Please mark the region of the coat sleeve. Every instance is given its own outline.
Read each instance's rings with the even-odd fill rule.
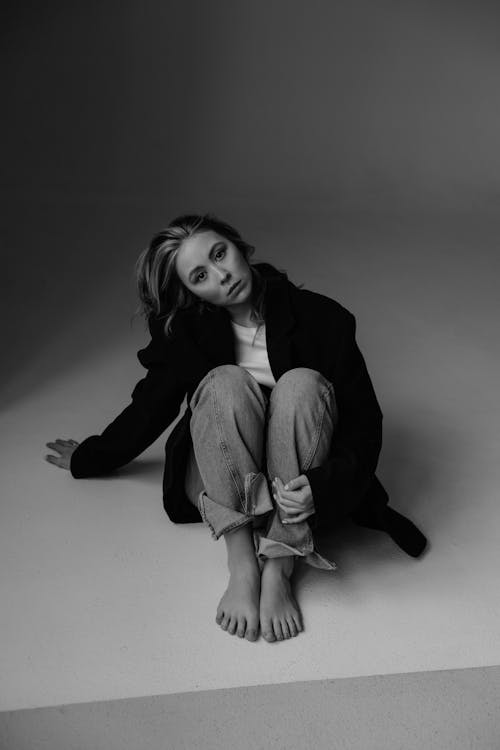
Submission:
[[[137,383],[132,393],[131,402],[104,430],[100,435],[93,435],[85,439],[72,454],[70,465],[71,474],[76,478],[81,478],[104,475],[129,462],[140,454],[160,436],[177,417],[185,395],[185,391],[173,366],[173,352],[164,337],[158,332],[152,338],[148,346],[138,352],[138,359],[147,370],[147,375]]]
[[[340,519],[356,510],[373,479],[382,443],[382,415],[364,359],[357,345],[355,336],[356,320],[352,314],[348,313],[346,329],[339,346],[335,370],[334,385],[338,416],[338,422],[333,438],[329,457],[323,464],[304,472],[310,482],[316,511],[312,519],[314,527]]]

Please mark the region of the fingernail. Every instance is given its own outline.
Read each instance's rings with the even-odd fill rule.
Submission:
[[[285,490],[288,490],[288,485],[287,483],[284,487]]]

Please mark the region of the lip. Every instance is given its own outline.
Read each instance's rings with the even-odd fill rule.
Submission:
[[[240,280],[236,282],[230,287],[227,297],[228,296],[232,295],[240,286],[241,284],[241,280]]]

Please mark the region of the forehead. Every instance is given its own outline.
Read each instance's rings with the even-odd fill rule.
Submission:
[[[204,263],[207,259],[210,251],[214,244],[221,241],[227,242],[224,237],[212,230],[202,232],[198,233],[182,242],[176,258],[176,267],[178,272],[187,276],[193,268]]]

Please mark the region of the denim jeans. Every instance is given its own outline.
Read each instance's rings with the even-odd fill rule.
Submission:
[[[199,510],[214,539],[246,524],[252,523],[256,555],[261,565],[266,558],[294,555],[302,557],[311,566],[332,570],[336,568],[334,563],[325,559],[315,550],[312,530],[307,520],[298,523],[285,525],[281,522],[285,515],[273,499],[271,483],[276,475],[285,484],[308,469],[320,465],[328,454],[337,420],[337,411],[333,385],[318,372],[308,368],[295,368],[284,373],[272,390],[260,385],[244,368],[236,365],[223,365],[213,369],[202,379],[189,402],[192,413],[190,424],[193,448],[189,457],[185,481],[186,496]]]

